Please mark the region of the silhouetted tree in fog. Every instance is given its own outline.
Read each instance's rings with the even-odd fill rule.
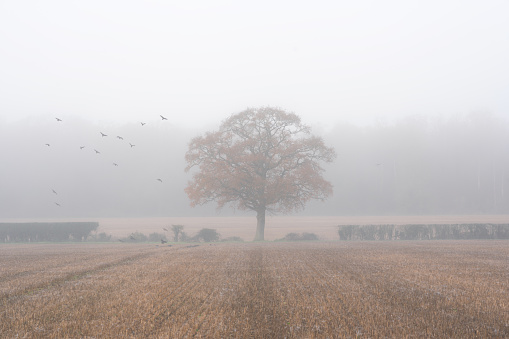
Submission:
[[[241,210],[254,210],[257,214],[257,224],[255,240],[264,240],[265,218],[266,213],[287,212],[304,208],[305,203],[311,199],[325,200],[332,192],[332,185],[322,177],[321,162],[332,162],[335,157],[335,149],[325,146],[321,138],[311,135],[309,127],[302,124],[298,116],[277,108],[266,107],[255,109],[249,109],[231,116],[220,125],[219,130],[191,139],[186,157],[187,164],[186,171],[198,167],[187,187],[186,192],[193,206],[213,201],[217,202],[219,209],[228,203]]]
[[[182,225],[172,225],[172,227],[171,229],[174,234],[174,242],[178,242],[179,240],[179,234],[180,236],[182,232],[183,233],[184,226]]]

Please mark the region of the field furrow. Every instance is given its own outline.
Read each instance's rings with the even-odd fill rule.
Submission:
[[[452,338],[509,337],[509,245],[502,241],[429,242],[341,243],[335,242],[218,244],[193,247],[120,244],[100,245],[28,245],[0,247],[0,289],[3,293],[0,299],[0,337],[145,338],[350,338],[409,337]],[[26,267],[10,267],[10,263],[25,263]]]

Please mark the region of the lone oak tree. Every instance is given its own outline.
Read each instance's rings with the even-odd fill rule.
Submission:
[[[249,109],[231,116],[222,123],[218,130],[192,139],[185,157],[187,163],[186,172],[198,167],[185,190],[193,207],[212,201],[216,201],[219,209],[228,204],[242,210],[254,210],[257,214],[257,224],[255,240],[264,240],[265,219],[266,213],[286,213],[304,208],[305,203],[311,199],[325,200],[332,192],[332,185],[322,177],[323,168],[319,166],[321,162],[332,162],[335,157],[334,149],[325,146],[322,139],[311,135],[309,127],[302,124],[298,116],[277,108],[264,107]]]

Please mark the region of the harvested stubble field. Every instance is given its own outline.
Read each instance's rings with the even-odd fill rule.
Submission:
[[[179,338],[192,337],[223,338],[272,337],[276,338],[405,337],[449,337],[468,338],[509,337],[509,243],[505,241],[439,241],[401,242],[254,243],[201,245],[197,247],[120,244],[32,244],[0,246],[0,338],[28,337],[117,338],[122,337],[145,338]]]

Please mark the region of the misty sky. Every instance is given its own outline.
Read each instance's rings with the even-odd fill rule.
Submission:
[[[178,126],[217,126],[222,119],[245,108],[265,105],[278,106],[299,114],[307,124],[328,126],[342,119],[362,124],[376,119],[389,120],[407,115],[452,114],[483,110],[509,116],[509,19],[509,1],[327,1],[309,2],[287,1],[13,1],[0,1],[0,123],[40,116],[77,116],[101,123],[136,122],[161,114],[166,115]]]
[[[42,216],[207,215],[215,211],[214,206],[191,210],[183,190],[186,184],[184,156],[189,139],[207,129],[216,129],[222,120],[249,107],[276,106],[295,113],[317,133],[335,141],[344,122],[365,126],[377,121],[396,123],[402,119],[491,113],[509,120],[509,2],[505,1],[276,1],[8,1],[0,1],[0,217]],[[380,176],[373,164],[383,159],[379,153],[366,160],[369,175],[376,179]],[[362,133],[351,132],[358,139],[338,142],[357,151]],[[509,177],[505,173],[499,175],[501,183]],[[162,122],[160,114],[169,119]]]

